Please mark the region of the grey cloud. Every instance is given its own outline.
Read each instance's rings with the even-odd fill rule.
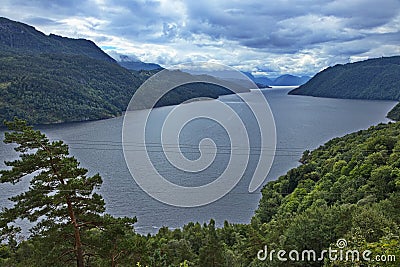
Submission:
[[[398,0],[382,0],[378,1],[364,0],[355,0],[351,1],[333,1],[329,3],[323,8],[323,12],[327,14],[339,17],[346,18],[347,20],[346,26],[352,28],[358,29],[369,28],[375,27],[383,25],[387,23],[394,17],[399,13],[400,8],[400,4]]]
[[[30,17],[26,19],[25,18],[24,22],[32,25],[45,26],[54,26],[62,24],[60,23],[55,20],[47,18],[41,17]]]
[[[352,41],[341,43],[333,43],[328,46],[324,47],[324,50],[326,54],[333,55],[337,56],[338,55],[348,58],[349,56],[362,54],[369,51],[372,48],[376,45],[375,41],[371,40],[368,41],[364,40],[354,40],[356,41]]]
[[[0,8],[0,12],[6,16],[10,14],[11,18],[62,32],[64,26],[59,22],[69,18],[85,19],[89,31],[95,33],[92,37],[95,41],[104,43],[116,37],[138,44],[160,44],[183,49],[178,53],[183,55],[181,60],[189,61],[190,57],[222,59],[225,63],[238,64],[238,59],[225,55],[230,51],[236,50],[235,56],[242,62],[249,62],[248,68],[262,68],[263,64],[252,65],[255,60],[264,61],[269,66],[268,58],[282,57],[288,55],[295,57],[305,56],[313,58],[317,63],[298,63],[302,60],[287,62],[285,68],[290,69],[290,64],[302,64],[316,72],[325,64],[334,62],[335,57],[339,63],[353,56],[364,55],[388,44],[393,45],[399,44],[400,32],[391,28],[396,28],[395,19],[400,20],[400,0],[331,0],[321,1],[317,0],[289,1],[284,0],[266,1],[249,0],[245,1],[216,0],[165,2],[142,0],[109,0],[99,4],[95,0],[30,1],[14,0],[5,0]],[[162,51],[143,51],[143,54],[154,52],[153,60],[157,63],[167,64],[180,60]],[[391,29],[376,32],[375,28],[390,25]],[[275,66],[265,71],[278,71]],[[91,17],[98,19],[91,22],[86,19]],[[294,70],[303,69],[295,65]],[[175,8],[178,3],[182,8]]]
[[[176,24],[165,23],[164,21],[163,26],[163,34],[166,36],[171,37],[175,37],[177,34],[178,29]]]
[[[22,15],[34,15],[28,13],[33,11],[40,14],[44,17],[47,15],[52,16],[57,15],[62,16],[69,15],[67,16],[80,15],[87,14],[93,12],[92,14],[96,14],[96,9],[94,9],[90,1],[84,0],[60,0],[56,1],[50,0],[34,0],[30,1],[18,0],[6,0],[4,5],[13,6],[18,6],[21,12],[25,12],[27,13]]]

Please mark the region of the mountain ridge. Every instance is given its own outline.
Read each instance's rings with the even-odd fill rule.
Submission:
[[[84,39],[74,39],[53,34],[47,35],[37,30],[33,26],[19,22],[0,17],[0,48],[4,51],[6,50],[21,53],[51,53],[75,55],[84,55],[94,59],[97,59],[109,62],[115,62],[115,60],[102,50],[92,41]]]
[[[289,74],[284,74],[274,79],[274,85],[277,86],[290,86],[301,85],[307,82],[311,78],[307,76],[296,76]]]
[[[391,57],[385,57],[370,59],[353,63],[339,64],[325,69],[317,74],[306,83],[288,93],[292,95],[304,95],[320,97],[354,99],[385,100],[400,100],[400,56],[393,56]],[[395,120],[400,120],[400,103],[393,110],[388,113],[388,118]]]
[[[143,70],[153,70],[162,69],[164,68],[155,63],[150,63],[141,61],[137,56],[130,54],[132,55],[122,54],[120,53],[115,50],[110,50],[106,53],[111,57],[121,66],[129,70],[134,70],[138,71]]]
[[[129,70],[134,70],[138,71],[143,70],[152,70],[163,69],[161,66],[155,63],[150,63],[144,62],[135,57],[133,57],[115,52],[112,54],[110,53],[109,55],[114,58],[119,65]]]
[[[311,78],[308,76],[301,76],[301,77],[289,74],[284,74],[276,78],[269,78],[265,76],[255,76],[251,74],[253,73],[247,72],[241,72],[255,82],[256,84],[267,87],[274,86],[296,86],[301,85],[308,81]]]
[[[125,111],[132,96],[143,82],[159,70],[145,71],[139,71],[129,70],[121,66],[113,59],[98,47],[94,42],[83,39],[74,39],[53,35],[46,35],[29,25],[2,18],[0,22],[0,121],[12,120],[15,116],[25,120],[31,124],[45,124],[103,119],[119,116]],[[221,95],[230,93],[223,88],[207,86],[203,84],[193,84],[175,89],[167,95],[159,100],[156,106],[164,106],[178,104],[199,97],[216,98]]]

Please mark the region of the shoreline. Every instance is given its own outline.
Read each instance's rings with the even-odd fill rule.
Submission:
[[[114,116],[102,118],[85,120],[69,121],[55,122],[36,124],[31,124],[31,126],[36,127],[44,127],[60,125],[85,123],[89,122],[102,121],[116,118],[123,117],[127,111],[125,109],[121,114]],[[329,99],[344,100],[367,101],[377,101],[382,102],[393,103],[392,108],[387,112],[390,112],[396,105],[400,103],[400,101],[396,100],[384,99],[375,99],[353,98],[326,97],[307,95],[293,94],[289,94],[290,90],[287,95],[289,96],[304,97],[323,98]],[[237,95],[246,93],[250,93],[255,90],[267,91],[270,90],[280,90],[293,89],[299,86],[272,86],[269,88],[265,88],[251,89],[247,92],[238,93]],[[224,95],[221,95],[217,98],[201,97],[193,99],[190,99],[179,104],[188,104],[199,101],[210,101],[219,99],[225,96],[236,95],[234,94],[228,94]],[[151,108],[155,109],[176,106],[176,105],[168,105]],[[8,129],[2,123],[0,126],[0,131]],[[129,110],[132,111],[147,110],[145,109],[138,109],[136,110]],[[386,116],[386,118],[393,122],[397,122],[391,119]]]

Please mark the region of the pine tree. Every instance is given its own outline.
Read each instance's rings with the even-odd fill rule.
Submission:
[[[199,265],[203,267],[214,267],[223,266],[224,261],[223,256],[223,245],[220,239],[217,235],[215,225],[215,221],[211,218],[209,225],[205,227],[207,233],[206,240],[206,244],[200,249],[199,254]]]
[[[73,247],[63,253],[64,258],[71,256],[76,262],[78,267],[84,266],[85,254],[85,246],[82,241],[83,233],[101,224],[102,214],[105,210],[105,204],[103,198],[93,191],[103,183],[99,173],[88,178],[86,169],[79,167],[79,162],[69,154],[68,146],[61,141],[50,141],[45,135],[29,126],[23,120],[15,119],[14,121],[5,123],[11,132],[5,133],[4,143],[16,143],[15,150],[20,153],[19,159],[5,163],[12,169],[0,170],[0,182],[16,184],[23,179],[30,179],[30,185],[27,191],[11,198],[14,203],[13,208],[5,208],[0,214],[0,222],[1,238],[20,230],[12,224],[18,219],[27,219],[34,224],[30,230],[33,236],[43,236],[56,235],[67,244],[69,239]]]

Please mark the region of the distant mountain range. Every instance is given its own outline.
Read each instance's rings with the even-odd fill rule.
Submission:
[[[131,97],[140,85],[149,77],[160,70],[160,66],[152,63],[144,63],[126,56],[121,56],[115,60],[103,51],[91,41],[83,39],[72,39],[51,34],[45,35],[31,26],[0,17],[0,121],[11,119],[15,116],[25,119],[30,123],[50,123],[101,119],[121,115],[126,108]],[[324,97],[393,100],[400,100],[400,56],[393,57],[373,59],[360,62],[330,67],[322,71],[309,80],[307,76],[299,77],[287,74],[274,79],[263,77],[255,77],[249,73],[244,73],[260,86],[302,85],[289,93]],[[206,97],[215,98],[229,92],[224,88],[199,83],[190,85],[182,86],[161,99],[157,106],[178,104],[196,97]],[[392,119],[400,121],[400,103],[387,116]]]
[[[286,74],[276,78],[273,85],[276,86],[294,86],[301,85],[305,83],[311,79],[311,77],[307,76],[302,76],[300,77],[288,74]]]
[[[0,18],[0,121],[9,120],[16,116],[34,124],[53,123],[102,119],[121,115],[126,108],[132,96],[139,86],[149,77],[159,70],[142,71],[128,70],[120,65],[91,41],[83,39],[74,39],[53,35],[48,36],[38,31],[34,27],[4,18]],[[220,95],[231,93],[225,89],[218,87],[211,87],[204,84],[193,84],[175,89],[158,102],[156,106],[162,106],[176,104],[198,97],[216,98]]]
[[[127,69],[132,70],[140,71],[141,70],[158,70],[163,69],[160,65],[153,63],[148,63],[140,61],[139,59],[133,56],[130,56],[118,53],[114,51],[112,51],[108,53],[111,57],[115,59],[119,65]]]
[[[273,79],[263,76],[254,77],[251,73],[247,72],[243,72],[243,73],[256,83],[259,87],[280,86],[297,86],[306,83],[311,78],[308,76],[302,76],[300,77],[288,74],[283,75]]]
[[[298,95],[306,95],[322,97],[358,99],[385,100],[400,100],[400,56],[393,56],[366,60],[364,61],[330,67],[320,72],[305,84],[291,91],[289,94]],[[393,110],[389,112],[388,117],[395,120],[400,120],[400,105],[397,105]]]

